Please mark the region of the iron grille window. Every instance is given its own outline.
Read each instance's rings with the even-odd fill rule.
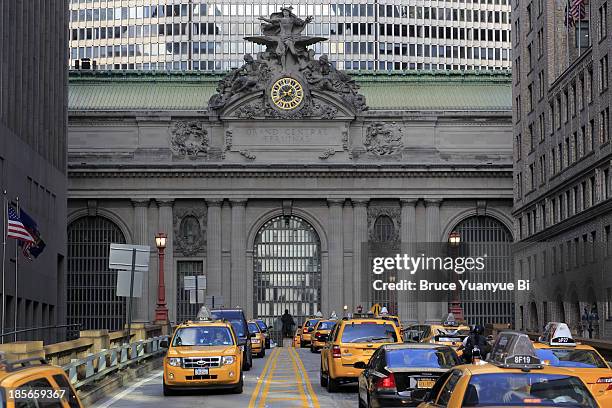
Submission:
[[[125,243],[125,238],[118,226],[108,219],[101,217],[82,217],[71,223],[68,228],[67,293],[67,319],[69,324],[81,324],[81,330],[100,329],[106,329],[113,331],[123,329],[125,321],[125,299],[116,296],[117,272],[108,269],[110,243]]]
[[[374,226],[374,234],[378,242],[387,242],[393,239],[394,233],[395,228],[392,220],[389,216],[381,215],[376,220]]]
[[[254,307],[256,316],[266,321],[269,326],[274,326],[274,322],[283,314],[285,309],[289,310],[298,324],[302,323],[306,318],[315,314],[321,308],[321,268],[320,239],[313,227],[301,218],[292,216],[288,217],[277,217],[267,222],[260,230],[257,235],[254,246],[254,286],[255,290]]]
[[[392,248],[395,235],[395,226],[391,217],[384,215],[380,215],[375,220],[373,228],[373,236],[376,246],[380,245],[382,250],[386,252]],[[396,314],[398,309],[397,291],[377,291],[372,289],[370,297],[372,300],[372,304],[378,304],[387,307],[390,314]],[[386,270],[380,278],[386,282],[397,282],[397,273],[396,269]],[[372,288],[372,282],[370,282],[369,287]]]
[[[490,282],[508,282],[513,281],[511,257],[511,249],[512,237],[508,229],[500,222],[492,217],[482,216],[474,216],[463,221],[454,229],[460,234],[461,240],[460,256],[482,256],[487,253],[486,267],[483,272],[471,271],[473,281]],[[463,295],[462,303],[464,314],[469,324],[504,323],[514,323],[514,302],[510,292],[494,293],[490,292],[473,292]]]
[[[195,261],[177,261],[177,322],[182,322],[186,320],[194,320],[201,305],[204,304],[204,299],[200,300],[201,304],[200,305],[194,304],[190,304],[190,295],[188,291],[184,290],[184,277],[189,276],[198,276],[203,274],[203,261],[199,260]]]

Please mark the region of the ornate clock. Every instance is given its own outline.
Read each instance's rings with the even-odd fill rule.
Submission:
[[[271,88],[271,95],[272,101],[277,108],[284,110],[289,110],[296,109],[302,102],[304,98],[304,90],[300,82],[293,78],[287,77],[283,77],[274,82]]]

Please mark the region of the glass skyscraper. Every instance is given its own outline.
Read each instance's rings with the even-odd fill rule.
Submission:
[[[98,69],[157,70],[227,70],[241,65],[243,54],[261,52],[261,46],[244,41],[242,37],[261,33],[259,16],[267,16],[285,6],[292,6],[295,14],[302,18],[313,16],[315,21],[307,26],[306,34],[327,37],[328,41],[315,45],[316,55],[327,54],[339,69],[358,70],[458,70],[511,69],[510,0],[347,0],[343,2],[312,0],[290,3],[270,1],[136,0],[70,0],[70,66],[74,67],[76,61],[86,57],[95,61]]]

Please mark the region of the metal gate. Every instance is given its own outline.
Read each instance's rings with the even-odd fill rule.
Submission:
[[[511,249],[512,237],[508,229],[499,221],[489,216],[475,216],[466,219],[458,224],[454,231],[459,232],[461,241],[460,256],[482,256],[486,254],[486,269],[482,272],[470,271],[470,280],[485,282],[508,282],[513,281]],[[514,324],[514,301],[512,292],[468,292],[463,294],[462,305],[465,317],[469,324],[506,323]]]
[[[295,216],[281,216],[268,221],[258,232],[254,245],[254,308],[256,316],[265,320],[267,324],[276,328],[278,324],[277,319],[283,314],[286,309],[292,314],[297,324],[301,324],[306,318],[315,314],[321,308],[321,268],[320,239],[313,227],[304,220]]]
[[[69,324],[80,324],[80,330],[101,329],[112,331],[123,329],[125,320],[125,299],[116,296],[117,271],[108,270],[108,262],[110,243],[125,243],[125,238],[118,226],[108,219],[101,217],[82,217],[69,224],[68,231],[67,288],[67,319]]]
[[[184,289],[184,278],[187,276],[199,276],[203,274],[203,261],[200,260],[196,261],[177,261],[177,313],[176,322],[179,323],[187,320],[191,320],[195,319],[202,304],[205,303],[204,299],[198,299],[200,304],[191,304],[190,301],[189,292]]]

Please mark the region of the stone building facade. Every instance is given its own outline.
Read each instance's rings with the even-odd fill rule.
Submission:
[[[6,246],[5,273],[6,303],[5,332],[15,331],[15,309],[17,309],[17,329],[57,325],[64,322],[65,316],[63,291],[66,263],[66,170],[67,88],[68,78],[66,64],[68,57],[67,45],[68,9],[65,1],[37,3],[7,0],[0,3],[0,33],[3,40],[0,44],[0,196],[5,189],[8,201],[14,206],[19,196],[20,207],[36,222],[46,246],[43,252],[33,261],[26,260],[18,249],[17,295],[15,291],[15,240],[9,239]],[[20,335],[19,339],[30,337],[52,340],[63,335],[59,331],[42,330]],[[14,340],[12,335],[7,340]]]
[[[610,169],[612,154],[610,143],[610,109],[612,94],[609,90],[611,70],[609,60],[612,49],[610,26],[612,12],[609,2],[597,0],[587,2],[583,19],[566,26],[565,4],[549,1],[513,3],[513,77],[515,161],[514,181],[516,227],[515,232],[518,241],[526,247],[517,261],[517,273],[534,281],[535,289],[531,295],[517,299],[517,327],[535,330],[541,329],[546,322],[552,320],[566,321],[576,333],[585,335],[584,308],[590,312],[595,336],[610,336],[612,327],[609,322],[612,317],[612,285],[605,272],[602,279],[582,285],[568,278],[594,269],[578,251],[592,248],[599,253],[601,262],[609,263],[612,243],[610,234],[612,202],[610,192]],[[541,296],[541,292],[551,287],[559,287],[551,296]],[[534,242],[547,242],[546,246],[536,246]]]
[[[112,316],[106,326],[120,326],[124,308],[121,300],[112,299],[114,275],[105,269],[104,258],[108,240],[150,244],[157,230],[170,234],[165,260],[166,284],[171,321],[194,317],[195,305],[190,304],[183,286],[185,276],[206,275],[206,302],[243,307],[248,316],[263,317],[271,323],[287,308],[299,321],[319,311],[325,314],[381,302],[407,321],[438,321],[448,309],[444,302],[416,303],[405,294],[374,299],[363,276],[370,276],[363,245],[369,242],[389,243],[446,242],[451,231],[495,230],[511,242],[511,154],[508,75],[437,74],[367,75],[353,78],[335,68],[324,55],[317,59],[308,47],[326,39],[301,34],[310,19],[300,19],[287,8],[262,23],[261,35],[244,38],[266,48],[255,57],[245,54],[244,65],[223,75],[82,72],[71,77],[69,140],[69,248],[74,248],[75,263],[70,263],[68,294],[69,319],[86,322],[88,327],[100,326],[100,316]],[[137,320],[151,320],[156,298],[157,273],[150,273],[137,309]],[[80,255],[95,252],[102,262],[91,265]],[[83,299],[79,287],[92,287],[95,298]],[[500,303],[498,298],[480,302],[484,309]],[[508,299],[503,317],[512,318],[512,304]]]

